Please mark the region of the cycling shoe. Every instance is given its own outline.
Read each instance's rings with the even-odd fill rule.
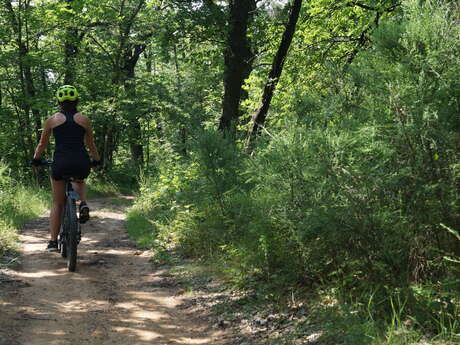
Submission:
[[[80,204],[79,209],[79,222],[82,224],[86,223],[89,219],[90,218],[89,211],[90,211],[89,208],[85,202],[84,204]]]

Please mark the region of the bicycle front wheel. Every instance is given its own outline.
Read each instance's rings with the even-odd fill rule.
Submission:
[[[63,258],[67,258],[67,242],[66,238],[64,234],[64,232],[62,232],[59,239],[60,251],[61,255]]]
[[[75,200],[71,198],[67,198],[66,204],[65,215],[65,224],[67,228],[67,233],[65,237],[68,267],[68,271],[74,272],[76,268],[77,255],[78,235],[78,225],[76,211],[76,205]]]

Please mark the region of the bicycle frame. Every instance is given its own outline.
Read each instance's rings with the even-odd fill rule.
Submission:
[[[77,247],[81,239],[81,227],[77,216],[76,205],[76,201],[80,199],[80,195],[73,190],[72,182],[78,182],[71,176],[64,176],[65,188],[65,194],[64,207],[61,216],[61,224],[58,239],[58,249],[63,257],[67,258],[68,270],[73,272],[76,268],[77,254]],[[46,161],[42,164],[49,167],[52,165],[52,161]]]
[[[65,191],[66,199],[69,198],[70,198],[76,201],[77,200],[81,199],[80,198],[79,194],[75,192],[72,185],[73,180],[72,178],[69,178],[65,179],[66,190]]]

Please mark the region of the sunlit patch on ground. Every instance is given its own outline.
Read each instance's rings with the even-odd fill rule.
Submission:
[[[125,232],[123,211],[118,204],[113,211],[107,201],[97,200],[91,202],[93,210],[91,220],[83,226],[83,237],[79,247],[79,259],[76,273],[68,272],[65,259],[58,253],[49,253],[44,250],[48,237],[48,221],[33,222],[22,232],[23,251],[20,260],[22,264],[8,272],[9,279],[17,280],[19,288],[4,299],[0,296],[0,328],[6,335],[0,332],[0,341],[6,336],[12,341],[4,344],[38,345],[85,344],[95,345],[156,344],[204,344],[213,345],[224,344],[212,328],[193,319],[189,313],[176,309],[181,302],[169,285],[161,284],[161,271],[155,272],[150,264],[148,252],[141,251],[132,244]]]

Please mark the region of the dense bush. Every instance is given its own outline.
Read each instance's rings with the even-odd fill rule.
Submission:
[[[265,281],[285,288],[295,286],[317,287],[332,285],[355,297],[377,301],[368,307],[374,314],[394,315],[396,309],[418,317],[419,323],[438,332],[448,323],[451,331],[458,330],[458,310],[460,239],[457,231],[460,227],[459,199],[460,87],[460,38],[459,13],[454,5],[431,2],[405,1],[403,14],[381,24],[373,36],[372,47],[357,58],[346,73],[332,70],[322,78],[329,78],[332,87],[322,91],[324,97],[312,98],[308,104],[309,114],[301,107],[269,138],[260,138],[256,151],[250,156],[216,132],[200,133],[188,159],[178,157],[174,164],[160,165],[157,177],[145,181],[140,198],[132,212],[148,217],[157,228],[151,241],[167,237],[190,255],[220,260],[236,279]]]

